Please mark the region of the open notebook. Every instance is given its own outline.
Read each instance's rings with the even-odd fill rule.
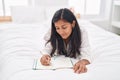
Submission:
[[[53,70],[60,69],[67,69],[68,68],[69,69],[73,67],[73,63],[71,59],[72,58],[62,56],[58,56],[56,57],[52,57],[51,60],[51,64],[49,66],[45,66],[40,63],[40,59],[34,59],[33,68],[35,70],[45,70],[49,69]]]

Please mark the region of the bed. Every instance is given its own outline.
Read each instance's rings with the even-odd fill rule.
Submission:
[[[42,48],[44,44],[45,43],[43,39],[44,35],[47,31],[49,28],[45,23],[39,24],[17,24],[13,23],[1,24],[0,35],[0,77],[1,79],[0,80],[56,80],[60,79],[65,80],[120,80],[120,75],[119,77],[120,71],[120,37],[114,34],[104,30],[93,24],[88,21],[79,21],[80,26],[83,26],[86,30],[88,32],[91,48],[92,52],[91,55],[93,56],[93,60],[92,64],[88,65],[88,71],[87,73],[79,74],[75,74],[72,69],[54,70],[56,71],[50,70],[33,70],[32,67],[34,59],[39,57],[39,50],[42,49]]]
[[[91,22],[83,20],[78,20],[80,26],[84,27],[88,33],[89,41],[90,41],[91,51],[92,51],[91,55],[93,58],[93,60],[91,64],[87,66],[88,70],[88,72],[87,73],[79,74],[74,73],[72,69],[68,69],[50,70],[34,70],[32,69],[33,63],[35,58],[39,58],[40,52],[39,52],[43,47],[45,42],[43,38],[44,38],[45,33],[47,32],[50,27],[48,22],[45,21],[45,22],[29,24],[8,23],[4,24],[0,24],[0,80],[120,80],[120,75],[119,77],[120,71],[120,38],[119,36],[115,34],[104,30],[98,26],[91,23]]]

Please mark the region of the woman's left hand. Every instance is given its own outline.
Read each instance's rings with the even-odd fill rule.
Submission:
[[[87,72],[86,63],[86,61],[85,60],[81,60],[77,62],[73,67],[74,72],[80,74],[78,73],[83,73]]]

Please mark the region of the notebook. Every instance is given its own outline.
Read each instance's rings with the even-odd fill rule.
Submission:
[[[71,59],[72,58],[61,56],[56,56],[58,57],[53,57],[52,56],[51,61],[49,66],[45,66],[40,63],[40,59],[34,59],[33,68],[35,70],[47,70],[52,69],[50,70],[63,69],[71,69],[73,67],[73,63]]]

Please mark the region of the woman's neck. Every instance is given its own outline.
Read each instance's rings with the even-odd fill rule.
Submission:
[[[66,47],[69,41],[69,38],[65,39],[64,40]]]

